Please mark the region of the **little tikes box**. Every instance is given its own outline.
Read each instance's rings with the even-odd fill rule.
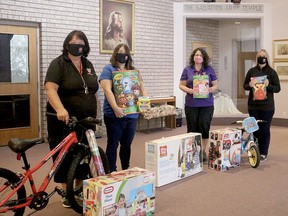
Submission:
[[[181,179],[195,174],[203,171],[202,149],[201,140],[202,137],[200,133],[187,133],[185,134],[168,137],[150,141],[145,143],[145,168],[152,171],[156,172],[156,188],[167,184]]]
[[[135,167],[130,169],[112,173],[112,174],[89,179],[83,182],[83,215],[104,216],[112,215],[146,216],[154,215],[155,209],[155,173],[138,167]]]
[[[240,166],[241,156],[241,131],[237,129],[231,128],[226,128],[224,129],[213,130],[209,132],[209,146],[208,163],[208,167],[220,171],[224,171]]]

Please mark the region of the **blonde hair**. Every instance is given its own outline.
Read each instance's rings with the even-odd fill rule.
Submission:
[[[266,64],[270,66],[270,60],[269,55],[266,49],[262,49],[258,51],[256,55],[256,61],[258,66],[258,62],[257,59],[260,55],[261,52],[264,52],[265,54],[266,59],[267,57],[267,63]]]

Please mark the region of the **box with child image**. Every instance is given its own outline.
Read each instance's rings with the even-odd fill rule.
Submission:
[[[118,216],[122,215],[137,216],[152,216],[155,211],[155,173],[138,167],[135,167],[130,169],[112,173],[106,176],[98,176],[98,177],[86,180],[83,183],[83,215],[102,216]]]
[[[200,133],[185,133],[187,134],[178,135],[159,139],[146,142],[145,147],[145,168],[152,171],[156,172],[156,187],[159,187],[187,177],[203,171],[202,148],[201,137],[202,137]]]
[[[208,163],[208,167],[220,171],[226,171],[236,167],[240,166],[241,156],[241,131],[237,129],[231,128],[221,129],[213,130],[209,132],[209,146]]]

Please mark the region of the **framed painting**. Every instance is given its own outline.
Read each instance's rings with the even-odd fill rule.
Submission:
[[[207,53],[210,59],[214,56],[211,55],[213,55],[212,44],[203,42],[192,42],[192,51],[197,48],[203,48]]]
[[[100,0],[100,53],[112,53],[114,49],[118,44],[123,43],[129,46],[131,54],[134,54],[134,49],[135,49],[134,45],[135,13],[135,2],[131,0]]]
[[[283,60],[288,61],[288,39],[283,39],[285,40],[274,40],[273,43],[273,58],[276,60]]]
[[[278,74],[280,80],[288,80],[288,60],[287,62],[281,61],[277,62],[277,61],[275,62],[274,60],[273,66],[276,71]]]

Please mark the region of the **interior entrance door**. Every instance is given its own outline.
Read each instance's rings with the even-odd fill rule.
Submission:
[[[238,70],[237,77],[237,108],[240,112],[244,113],[248,113],[247,105],[247,101],[248,97],[247,92],[243,89],[243,85],[245,78],[246,74],[251,67],[255,65],[255,61],[257,52],[239,52],[238,55],[238,63],[237,72]]]
[[[23,138],[33,138],[39,136],[39,113],[38,90],[38,79],[37,44],[37,28],[33,27],[25,27],[0,25],[0,116],[0,145],[7,145],[8,140],[14,137]]]

